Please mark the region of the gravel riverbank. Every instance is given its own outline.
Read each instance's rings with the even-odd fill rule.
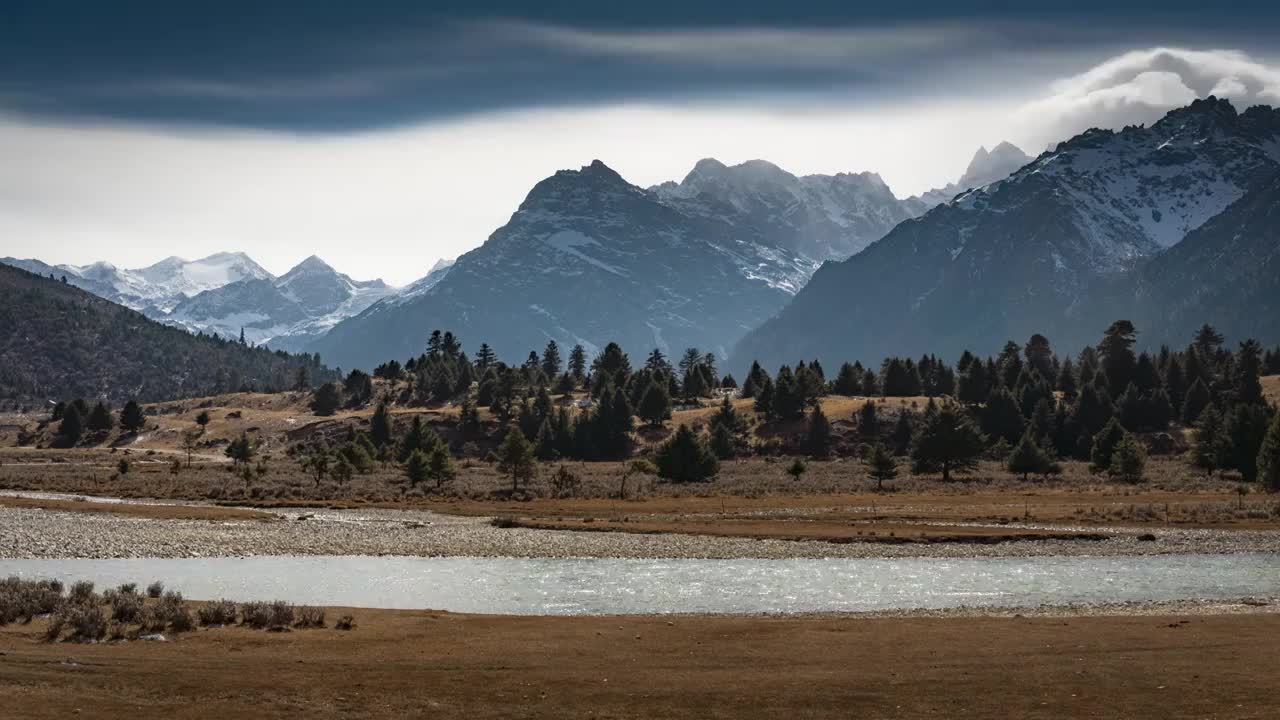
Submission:
[[[554,557],[689,558],[937,557],[984,557],[1136,555],[1190,553],[1280,552],[1280,531],[1201,530],[1158,527],[1148,529],[1070,528],[1083,531],[1097,530],[1112,536],[1102,541],[1032,540],[994,544],[950,543],[914,544],[800,542],[667,534],[655,535],[497,528],[484,518],[444,516],[422,511],[374,510],[275,511],[281,519],[275,522],[166,520],[0,507],[0,558],[76,558],[185,557],[278,555],[377,555]]]

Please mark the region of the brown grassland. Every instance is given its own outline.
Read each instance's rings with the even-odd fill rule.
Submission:
[[[1066,718],[1271,718],[1280,714],[1280,683],[1274,670],[1280,614],[1200,616],[887,618],[611,617],[579,618],[469,616],[430,612],[353,610],[358,626],[349,633],[331,629],[270,633],[238,628],[200,630],[163,643],[50,644],[39,640],[41,622],[0,628],[0,695],[4,718],[125,717],[140,720],[208,717],[727,718]]]

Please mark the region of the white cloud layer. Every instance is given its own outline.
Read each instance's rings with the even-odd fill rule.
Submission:
[[[1269,66],[1241,52],[1226,50],[1201,51],[1175,48],[1155,48],[1125,53],[1110,59],[1080,74],[1053,82],[1048,96],[1029,103],[1020,110],[1018,121],[1031,148],[1041,149],[1092,127],[1117,128],[1133,124],[1150,124],[1169,110],[1210,95],[1228,98],[1240,111],[1252,105],[1280,103],[1280,68]]]
[[[1032,154],[1087,128],[1152,122],[1167,110],[1212,93],[1229,97],[1238,107],[1280,100],[1280,69],[1238,52],[1155,49],[1124,53],[1062,80],[1041,79],[1042,93],[1019,92],[1008,78],[980,75],[948,97],[912,97],[869,104],[834,92],[807,104],[793,98],[744,98],[732,105],[638,105],[501,113],[418,127],[335,136],[47,123],[0,118],[0,254],[76,263],[103,259],[125,266],[140,266],[173,254],[194,257],[222,250],[244,250],[277,274],[313,252],[359,279],[381,276],[397,285],[421,277],[438,258],[455,256],[478,245],[509,217],[534,183],[561,168],[575,168],[599,158],[639,185],[681,178],[699,158],[713,156],[731,164],[760,156],[796,173],[878,171],[899,195],[913,194],[957,179],[977,146],[1011,140]],[[621,42],[617,37],[570,37],[574,42]]]

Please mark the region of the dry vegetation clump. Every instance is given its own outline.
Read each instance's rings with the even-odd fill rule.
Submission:
[[[156,599],[160,598],[164,591],[164,584],[159,581],[155,581],[147,586],[147,594],[149,598]]]
[[[225,626],[234,625],[237,619],[238,607],[235,602],[225,599],[205,603],[197,612],[200,625],[205,626]]]
[[[283,631],[293,625],[295,617],[294,608],[283,601],[278,600],[273,602],[252,602],[241,604],[241,610],[242,624],[254,629],[264,629],[278,631]]]
[[[53,613],[62,602],[63,585],[59,582],[52,580],[24,580],[15,576],[0,579],[0,626],[19,621],[29,623],[37,616]]]
[[[336,621],[335,626],[336,629],[344,631],[348,631],[352,630],[357,626],[353,617],[348,614],[342,616]]]
[[[321,628],[325,627],[325,609],[311,606],[301,606],[296,609],[295,614],[296,618],[294,626],[298,628]]]

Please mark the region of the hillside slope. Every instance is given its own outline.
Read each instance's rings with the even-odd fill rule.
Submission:
[[[1091,130],[1061,144],[1005,179],[966,193],[916,219],[903,222],[882,239],[845,262],[825,264],[782,312],[742,340],[731,363],[736,370],[756,358],[770,366],[799,357],[818,357],[825,363],[932,352],[954,357],[966,348],[992,352],[1010,338],[1022,340],[1039,331],[1070,348],[1092,342],[1114,317],[1084,310],[1119,280],[1270,180],[1280,169],[1280,111],[1258,106],[1238,115],[1228,101],[1211,98],[1174,111],[1150,127],[1130,127],[1118,132]],[[1224,306],[1194,322],[1225,323],[1223,313],[1247,313],[1249,308]],[[1233,283],[1230,273],[1219,273],[1216,282]],[[1163,338],[1146,333],[1145,340],[1159,343]],[[1167,339],[1185,343],[1185,335]]]
[[[152,321],[139,313],[62,282],[0,264],[0,396],[10,399],[102,398],[115,403],[131,398],[147,401],[205,395],[237,387],[278,388],[292,386],[301,367],[306,367],[313,383],[334,377],[311,356],[294,356],[209,337],[196,335]]]
[[[654,194],[630,184],[598,160],[579,170],[561,171],[537,184],[507,224],[493,233],[482,246],[460,257],[440,280],[376,304],[363,313],[339,324],[308,348],[344,368],[363,367],[420,353],[432,329],[453,330],[471,350],[485,341],[503,358],[520,358],[554,338],[563,348],[581,342],[590,353],[612,340],[637,355],[657,346],[672,354],[693,345],[722,356],[745,331],[778,310],[805,282],[814,268],[815,262],[764,240],[759,233],[718,220],[689,215],[660,201]]]

